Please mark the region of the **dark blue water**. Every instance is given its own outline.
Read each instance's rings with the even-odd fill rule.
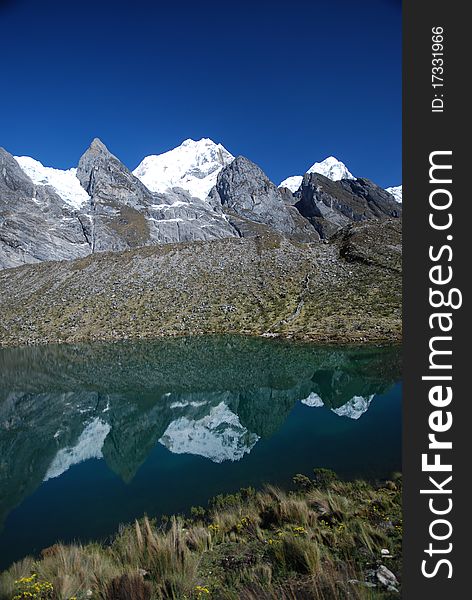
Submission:
[[[399,351],[395,348],[324,348],[271,341],[228,338],[205,338],[151,343],[1,350],[0,356],[0,569],[29,553],[34,554],[57,541],[86,540],[110,537],[120,525],[146,513],[155,516],[188,511],[191,506],[204,505],[211,496],[250,485],[258,488],[266,482],[288,486],[294,473],[310,474],[314,467],[328,467],[345,477],[387,477],[401,467],[401,375]]]

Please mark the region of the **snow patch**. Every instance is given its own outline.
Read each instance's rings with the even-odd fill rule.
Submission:
[[[386,188],[386,191],[393,195],[396,201],[401,204],[402,202],[402,185],[398,185],[400,186],[397,186]]]
[[[302,182],[303,178],[303,176],[292,176],[287,178],[280,183],[278,187],[280,188],[284,187],[289,189],[292,193],[296,192],[299,188]]]
[[[350,173],[345,164],[334,157],[330,156],[320,162],[316,162],[308,169],[307,173],[318,173],[334,181],[338,181],[342,179],[355,179],[355,177]]]
[[[338,181],[342,179],[356,179],[347,168],[346,165],[334,157],[330,156],[320,162],[316,162],[308,169],[307,173],[318,173],[334,181]],[[280,183],[278,187],[285,187],[294,193],[299,189],[304,176],[296,175],[285,179]]]
[[[82,187],[76,175],[77,169],[73,168],[66,170],[62,170],[44,166],[39,161],[27,156],[14,156],[15,159],[25,174],[37,185],[48,185],[54,188],[56,192],[64,201],[67,204],[77,210],[90,201],[90,197]]]

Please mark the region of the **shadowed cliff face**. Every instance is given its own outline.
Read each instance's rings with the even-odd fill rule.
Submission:
[[[401,218],[402,210],[401,205],[397,203],[392,195],[367,179],[343,179],[339,181],[333,181],[318,173],[307,173],[303,178],[301,186],[294,196],[299,199],[295,205],[301,215],[309,221],[322,238],[329,238],[340,229],[353,222],[376,220],[382,221],[391,218]]]
[[[258,166],[243,156],[239,156],[228,165],[219,173],[215,187],[211,190],[209,198],[211,203],[215,206],[222,206],[229,221],[242,237],[256,235],[260,232],[261,225],[282,233],[287,236],[302,242],[313,242],[319,239],[318,234],[291,204],[290,192],[284,195],[268,178]]]
[[[278,431],[297,402],[316,408],[334,410],[339,416],[357,419],[368,409],[372,396],[386,391],[400,376],[399,353],[394,349],[368,348],[347,350],[322,348],[256,339],[214,337],[170,340],[165,342],[7,349],[0,351],[0,518],[4,519],[11,509],[32,493],[43,481],[59,477],[73,466],[92,458],[101,459],[126,482],[130,482],[157,443],[177,454],[195,454],[217,463],[240,460],[250,453],[259,440],[269,438]]]

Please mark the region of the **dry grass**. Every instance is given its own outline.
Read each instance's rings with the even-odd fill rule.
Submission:
[[[145,518],[121,529],[111,544],[106,546],[95,544],[85,546],[57,544],[43,552],[40,559],[27,558],[13,565],[0,579],[0,600],[11,600],[15,592],[15,581],[36,572],[38,580],[52,583],[54,600],[97,598],[103,600],[201,600],[205,598],[227,600],[285,600],[390,599],[399,595],[379,588],[370,588],[363,584],[382,559],[381,549],[387,548],[393,556],[386,565],[400,577],[401,561],[401,482],[372,485],[362,482],[344,482],[329,478],[322,482],[315,476],[314,480],[295,478],[302,490],[286,492],[271,486],[260,492],[244,490],[237,494],[215,498],[208,509],[193,510],[193,518],[172,518],[163,525]]]

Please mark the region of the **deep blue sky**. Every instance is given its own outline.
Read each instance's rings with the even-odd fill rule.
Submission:
[[[163,152],[190,138],[210,137],[226,146],[233,154],[243,154],[259,164],[276,183],[290,174],[302,174],[312,163],[332,154],[344,161],[355,175],[369,177],[383,186],[401,183],[401,2],[397,0],[259,0],[217,1],[0,0],[0,44],[2,88],[0,118],[0,145],[15,154],[29,154],[49,166],[64,168],[75,165],[93,137],[97,136],[128,166],[134,169],[145,155]]]

